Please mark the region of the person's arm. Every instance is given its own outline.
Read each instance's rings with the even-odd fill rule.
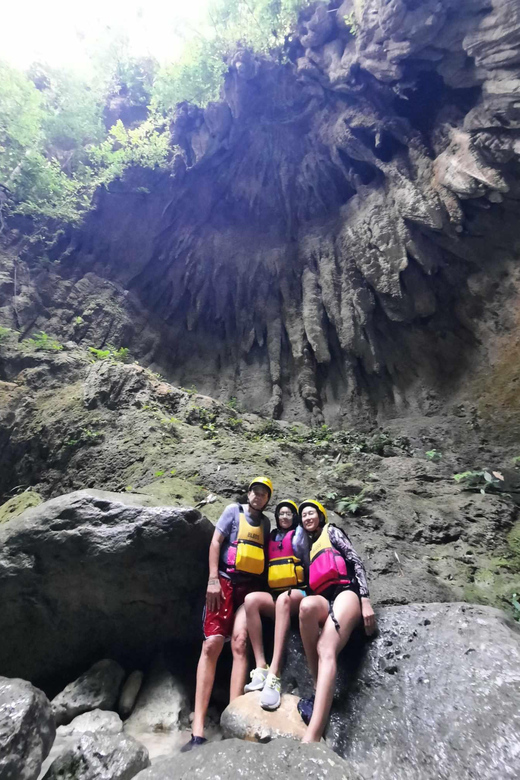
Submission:
[[[348,536],[340,529],[334,527],[330,527],[330,536],[333,546],[342,554],[346,561],[352,562],[359,586],[361,602],[361,608],[366,635],[370,635],[375,631],[376,625],[374,612],[370,600],[365,568],[361,559],[355,550]]]
[[[217,528],[215,528],[209,550],[209,576],[206,597],[206,605],[208,611],[218,611],[221,599],[221,588],[218,574],[220,553],[221,548],[225,535]]]
[[[304,570],[305,581],[308,585],[308,574],[310,562],[310,542],[308,534],[305,531],[302,526],[297,526],[293,539],[293,547],[295,555],[299,558],[302,563]]]

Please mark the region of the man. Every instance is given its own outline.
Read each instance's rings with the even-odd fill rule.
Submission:
[[[194,720],[191,740],[180,750],[185,752],[205,743],[204,723],[214,682],[217,662],[225,642],[231,640],[233,662],[230,685],[230,701],[242,694],[248,670],[247,647],[247,625],[243,604],[246,594],[264,588],[266,568],[266,548],[269,540],[270,522],[263,512],[271,497],[273,488],[271,480],[263,475],[254,479],[249,485],[247,506],[233,504],[226,507],[217,524],[209,550],[209,576],[203,622],[204,640],[197,670]]]

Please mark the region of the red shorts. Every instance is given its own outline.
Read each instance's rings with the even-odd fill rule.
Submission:
[[[203,614],[203,629],[204,639],[214,636],[222,636],[227,642],[231,638],[233,627],[235,614],[238,609],[243,603],[248,593],[260,590],[260,583],[246,583],[232,584],[230,580],[219,575],[219,579],[221,588],[221,597],[220,606],[217,611],[209,611],[205,607]]]

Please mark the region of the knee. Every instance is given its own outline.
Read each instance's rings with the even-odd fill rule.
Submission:
[[[305,599],[301,603],[299,614],[300,623],[307,623],[316,619],[316,611],[312,603]]]
[[[276,601],[276,612],[290,612],[291,600],[289,593],[285,592],[278,597]]]
[[[232,637],[231,642],[231,648],[233,656],[241,658],[246,656],[247,652],[247,632],[244,631],[237,634]]]
[[[220,655],[223,645],[222,639],[219,637],[209,637],[203,642],[202,651],[203,656],[210,660],[216,661]]]

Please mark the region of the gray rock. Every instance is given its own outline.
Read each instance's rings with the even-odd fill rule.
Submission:
[[[44,780],[117,780],[130,780],[138,773],[150,765],[148,751],[131,737],[123,734],[112,735],[92,734],[87,733],[82,736],[54,761],[44,776]]]
[[[125,674],[121,666],[116,661],[105,659],[98,662],[76,680],[72,682],[52,700],[51,704],[55,719],[57,725],[67,724],[79,715],[96,709],[107,710],[112,710],[116,703]]]
[[[98,709],[76,716],[68,725],[59,726],[57,730],[57,736],[64,737],[76,736],[87,732],[94,733],[116,734],[123,732],[123,724],[121,719],[116,712],[106,711]]]
[[[55,735],[55,726],[49,702],[43,692],[24,680],[0,677],[0,780],[35,780],[38,776],[43,761],[50,751]]]
[[[143,672],[136,670],[130,674],[123,687],[119,700],[117,709],[121,718],[126,719],[132,712],[143,681]]]
[[[320,744],[303,745],[290,739],[278,739],[265,744],[253,743],[236,739],[215,743],[211,743],[186,754],[158,761],[151,767],[138,775],[139,780],[191,780],[195,777],[199,780],[234,780],[238,777],[247,777],[247,780],[265,780],[271,778],[298,780],[361,780],[361,776],[351,769],[348,764],[324,745]]]
[[[355,640],[340,658],[338,679],[331,718],[326,734],[327,741],[361,776],[375,780],[471,780],[482,777],[492,780],[512,780],[520,775],[520,631],[499,610],[467,604],[413,605],[380,609],[378,614],[379,636],[365,647]],[[311,683],[298,642],[294,635],[289,642],[289,657],[284,673],[284,685],[306,695],[311,691]]]
[[[125,730],[132,733],[179,730],[181,714],[189,715],[189,702],[183,684],[172,675],[165,667],[161,659],[157,659],[145,680],[132,713],[125,724]]]
[[[197,510],[166,507],[144,507],[136,504],[136,497],[85,490],[55,498],[28,512],[0,528],[0,635],[10,639],[0,644],[0,668],[7,673],[34,679],[62,670],[72,663],[88,665],[97,658],[119,654],[123,647],[126,654],[143,652],[172,639],[187,640],[200,625],[199,595],[203,592],[207,571],[207,553],[213,527]]]

